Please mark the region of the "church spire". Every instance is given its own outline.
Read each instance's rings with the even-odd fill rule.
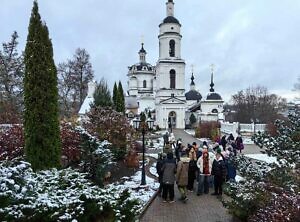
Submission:
[[[145,49],[144,48],[144,44],[142,41],[141,46],[141,50],[140,48],[139,53],[140,63],[145,63],[146,61],[146,54],[147,54]]]
[[[168,0],[168,2],[166,4],[167,8],[166,6],[167,13],[167,16],[172,16],[173,18],[174,14],[174,4],[173,0]]]
[[[211,89],[210,87],[210,92],[214,92],[214,87],[213,89],[214,85],[213,80],[214,64],[211,64],[210,68],[211,66],[211,84],[210,85]]]

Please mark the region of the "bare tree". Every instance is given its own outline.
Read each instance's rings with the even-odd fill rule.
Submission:
[[[18,36],[17,32],[13,32],[10,42],[4,43],[2,44],[3,48],[0,52],[0,100],[1,98],[0,107],[0,116],[4,112],[5,115],[9,112],[20,115],[22,109],[23,97],[23,86],[24,66],[24,62],[23,55],[18,53],[17,49],[18,43]]]
[[[234,120],[239,122],[248,123],[253,121],[257,123],[259,122],[266,123],[272,122],[279,117],[279,112],[283,110],[286,104],[286,99],[280,97],[274,94],[269,94],[267,88],[260,86],[250,87],[245,90],[240,91],[236,94],[232,96],[232,100],[234,105],[235,112],[236,111]]]
[[[94,73],[92,69],[92,65],[90,62],[90,57],[88,53],[85,49],[78,48],[75,52],[72,59],[58,65],[59,85],[59,89],[61,105],[62,114],[65,116],[69,116],[73,114],[77,113],[85,98],[87,93],[88,82],[92,80],[94,76]]]

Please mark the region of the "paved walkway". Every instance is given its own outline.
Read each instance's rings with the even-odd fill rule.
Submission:
[[[189,200],[185,204],[178,200],[174,203],[163,203],[161,198],[157,196],[147,210],[143,216],[140,221],[143,222],[208,222],[219,222],[236,221],[227,211],[223,206],[221,202],[216,197],[209,194],[197,196],[195,190],[193,193],[189,192],[188,195]],[[174,129],[175,138],[182,138],[184,145],[196,141],[199,146],[200,142],[193,137],[182,130],[178,130]],[[179,198],[179,193],[176,185],[175,188],[175,198]],[[210,189],[210,193],[213,193],[212,189]],[[196,188],[196,182],[194,187]]]

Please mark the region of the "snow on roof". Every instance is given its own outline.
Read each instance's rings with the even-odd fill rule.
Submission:
[[[92,97],[86,97],[79,111],[79,114],[85,114],[90,111],[90,104],[94,102],[94,98]]]

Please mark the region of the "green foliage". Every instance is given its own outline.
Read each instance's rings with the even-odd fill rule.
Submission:
[[[144,112],[141,112],[140,117],[141,122],[145,122],[146,120],[146,116]]]
[[[197,121],[195,115],[192,113],[190,116],[189,120],[191,125],[194,125],[196,122]]]
[[[259,133],[254,136],[255,143],[261,147],[269,155],[277,158],[277,163],[270,163],[259,161],[255,161],[242,155],[237,157],[233,157],[233,160],[244,180],[238,183],[228,183],[227,194],[231,197],[231,201],[225,201],[225,205],[229,208],[230,212],[243,220],[251,221],[293,221],[299,216],[299,209],[296,207],[300,200],[299,194],[300,190],[299,186],[300,182],[299,172],[300,150],[299,151],[300,144],[298,140],[293,137],[300,130],[300,114],[298,110],[293,113],[290,113],[288,121],[275,121],[277,132],[274,136],[266,133]]]
[[[114,104],[112,104],[111,95],[106,81],[105,81],[103,77],[97,85],[94,94],[94,103],[91,105],[94,107],[100,106],[101,107],[110,107]]]
[[[38,5],[36,0],[34,3],[30,20],[29,29],[25,51],[25,60],[24,96],[25,108],[24,120],[25,136],[25,145],[26,157],[31,164],[34,170],[44,169],[60,166],[60,155],[61,151],[59,125],[58,104],[57,73],[53,58],[53,52],[52,45],[46,25],[42,23],[38,10]]]
[[[109,150],[111,150],[114,160],[120,160],[124,159],[127,153],[127,150],[123,148],[119,148],[114,146]]]
[[[116,207],[116,212],[121,214],[122,215],[123,215],[122,219],[120,221],[124,222],[128,222],[135,221],[136,218],[138,214],[138,208],[139,202],[136,200],[129,200],[130,194],[128,190],[124,190],[121,194],[117,201],[117,205],[116,203],[117,209]]]
[[[113,90],[113,103],[116,111],[118,112],[125,113],[125,101],[123,88],[121,83],[119,80],[118,87],[116,82],[115,82]]]
[[[98,153],[97,150],[99,148],[99,144],[96,139],[97,138],[92,138],[89,134],[85,133],[81,133],[81,142],[82,140],[81,147],[82,153],[81,157],[82,161],[82,171],[88,173],[90,179],[100,186],[103,186],[103,182],[106,169],[106,167],[108,163],[109,154],[105,155],[101,154],[103,153]]]
[[[116,82],[114,83],[113,92],[113,97],[112,98],[115,109],[116,111],[118,108],[118,95],[119,97],[118,92],[119,94],[118,89]]]

